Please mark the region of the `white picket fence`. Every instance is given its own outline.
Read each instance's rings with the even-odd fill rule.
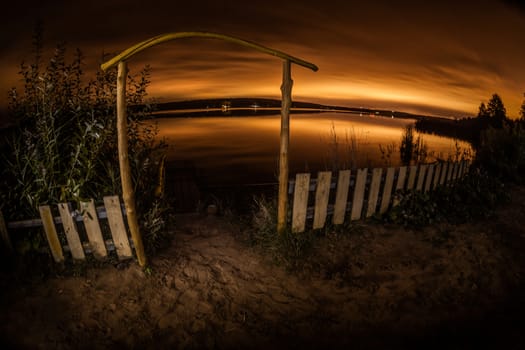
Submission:
[[[402,190],[412,190],[428,192],[440,185],[450,184],[465,175],[469,167],[469,162],[465,160],[458,162],[441,162],[394,168],[375,168],[370,171],[366,168],[358,169],[354,172],[350,170],[340,170],[334,177],[331,171],[318,172],[316,179],[312,179],[311,173],[298,173],[294,180],[290,180],[289,192],[292,197],[292,206],[291,224],[293,232],[303,232],[306,228],[307,219],[313,219],[311,228],[316,229],[323,228],[327,222],[327,218],[331,216],[331,222],[336,225],[342,224],[346,220],[358,220],[370,217],[377,213],[384,213],[396,203],[395,192]]]
[[[96,208],[92,199],[84,202],[80,202],[80,207],[74,211],[70,203],[61,203],[57,205],[59,216],[54,216],[50,205],[39,206],[40,218],[28,220],[5,223],[2,213],[0,213],[0,233],[5,246],[12,250],[10,238],[8,231],[22,228],[43,226],[45,234],[52,256],[56,262],[62,262],[66,259],[64,252],[70,252],[72,258],[76,260],[84,260],[87,254],[92,254],[97,259],[105,259],[108,255],[108,251],[115,250],[119,260],[129,259],[133,257],[132,249],[133,245],[131,239],[128,235],[124,220],[124,211],[118,196],[108,196],[103,198],[105,206]],[[104,239],[99,219],[107,219],[111,238]]]

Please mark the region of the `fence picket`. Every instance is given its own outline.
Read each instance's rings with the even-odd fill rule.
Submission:
[[[71,204],[67,203],[59,203],[58,207],[64,230],[70,251],[72,255],[73,259],[80,260],[85,259],[85,255],[82,246],[79,235],[78,234],[78,230],[72,216]]]
[[[330,192],[331,176],[331,171],[325,172],[319,172],[317,179],[317,186],[315,199],[314,220],[313,225],[313,229],[322,228],[325,224],[326,220],[329,197]]]
[[[337,225],[343,223],[346,214],[346,210],[349,190],[351,170],[343,170],[339,171],[338,178],[336,196],[333,219],[333,223]]]
[[[396,185],[396,192],[401,191],[405,189],[405,183],[407,172],[407,166],[403,166],[399,168],[398,177]],[[394,198],[391,205],[395,206],[399,204],[399,200],[398,196],[394,196]]]
[[[441,176],[439,184],[442,185],[444,185],[446,181],[446,178],[448,170],[448,162],[444,162],[443,164],[442,162]]]
[[[464,160],[463,160],[459,162],[458,177],[458,178],[462,178],[464,174]]]
[[[416,188],[417,191],[422,191],[423,189],[424,182],[427,168],[428,167],[426,164],[422,164],[421,166],[420,164],[418,178]]]
[[[380,211],[381,214],[385,213],[388,209],[390,202],[392,191],[394,179],[395,172],[395,168],[391,167],[389,167],[386,174],[384,186],[382,194],[382,198],[381,202]]]
[[[411,190],[414,189],[415,183],[418,167],[419,166],[415,165],[409,167],[410,171],[409,174],[408,183],[406,188],[407,190]]]
[[[432,189],[435,189],[439,184],[439,182],[441,174],[442,167],[442,163],[437,163],[435,167],[435,172],[432,187]]]
[[[432,177],[434,174],[435,164],[430,164],[427,169],[427,173],[425,185],[424,190],[424,192],[428,192],[431,188],[432,182]]]
[[[40,215],[48,243],[53,257],[56,263],[64,262],[64,258],[62,249],[53,220],[53,217],[50,206],[40,206],[39,209]]]
[[[454,168],[453,163],[448,162],[448,168],[446,180],[447,185],[451,182],[452,178],[453,168]]]
[[[110,230],[112,235],[116,250],[119,260],[127,259],[132,257],[132,253],[127,236],[119,200],[119,196],[107,196],[103,198],[107,213]]]
[[[407,171],[407,167],[405,166],[403,166],[399,168],[397,184],[396,185],[396,191],[405,189],[405,183]]]
[[[95,258],[100,259],[107,257],[107,252],[105,244],[102,235],[96,210],[93,199],[84,202],[80,202],[84,225],[85,226],[91,249]]]
[[[458,178],[459,168],[459,163],[457,162],[455,162],[454,165],[452,177],[453,182],[454,181]]]
[[[368,202],[368,206],[366,214],[366,217],[370,217],[375,213],[377,206],[378,199],[381,181],[382,172],[383,168],[374,168],[372,171],[372,178],[370,186]]]
[[[309,173],[303,173],[301,174],[296,174],[296,177],[294,193],[294,199],[292,215],[292,232],[296,233],[299,232],[303,232],[305,228],[307,209],[309,191],[310,175]]]
[[[353,199],[352,203],[351,220],[359,220],[361,217],[363,205],[365,189],[367,175],[368,169],[364,168],[365,169],[358,169],[355,182]]]

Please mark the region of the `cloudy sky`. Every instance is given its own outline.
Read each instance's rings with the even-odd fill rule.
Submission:
[[[26,0],[16,2],[0,15],[0,107],[7,105],[7,90],[19,82],[18,72],[20,61],[30,59],[31,32],[37,20],[43,20],[45,43],[51,49],[58,41],[65,41],[70,49],[80,48],[86,57],[84,69],[88,78],[99,68],[101,53],[117,53],[138,42],[163,33],[186,31],[210,31],[235,36],[286,52],[318,65],[320,70],[316,72],[293,65],[292,74],[294,82],[293,98],[299,100],[353,106],[376,107],[447,116],[463,116],[475,114],[480,102],[488,100],[495,91],[501,95],[511,117],[517,117],[525,89],[525,10],[518,1],[489,0],[483,1],[400,1],[372,0],[368,1],[260,0],[173,1],[112,0],[87,2]],[[129,63],[134,71],[148,63],[152,68],[151,98],[163,101],[216,97],[280,97],[281,60],[251,50],[211,39],[185,39],[163,44],[134,57]]]

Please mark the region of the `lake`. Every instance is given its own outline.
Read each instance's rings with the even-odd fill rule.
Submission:
[[[266,115],[260,116],[248,113],[238,116],[196,117],[168,117],[155,119],[158,123],[160,138],[164,138],[168,145],[167,162],[191,164],[206,184],[212,186],[277,182],[280,135],[280,115]],[[335,112],[303,113],[291,114],[289,155],[291,176],[298,172],[314,172],[340,168],[388,166],[398,166],[400,162],[398,150],[404,128],[415,120]],[[430,162],[438,158],[444,159],[456,153],[456,143],[452,139],[433,135],[421,134],[431,154],[426,160]],[[470,146],[467,142],[457,141],[462,150],[470,150]]]

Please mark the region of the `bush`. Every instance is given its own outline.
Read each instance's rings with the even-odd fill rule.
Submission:
[[[83,82],[82,55],[78,49],[69,63],[66,58],[66,49],[64,45],[58,45],[46,65],[42,57],[41,32],[37,32],[34,39],[34,58],[31,64],[22,63],[20,72],[24,83],[21,93],[14,87],[9,94],[9,115],[16,125],[3,133],[5,139],[3,144],[0,191],[4,215],[11,220],[37,216],[39,205],[70,201],[75,202],[91,198],[101,200],[104,195],[121,194],[117,144],[116,119],[116,71],[103,72],[98,70],[95,78],[86,83]],[[159,231],[159,216],[162,212],[155,191],[158,185],[160,162],[165,146],[156,139],[157,131],[152,122],[145,121],[151,114],[151,106],[145,103],[146,91],[149,84],[149,68],[145,67],[138,75],[127,77],[129,155],[135,189],[137,195],[137,211],[143,228],[155,227],[156,235]]]
[[[453,185],[445,186],[439,186],[435,191],[428,193],[417,191],[407,191],[398,193],[397,197],[400,201],[398,205],[384,215],[384,219],[389,222],[415,227],[420,227],[443,221],[454,223],[460,223],[492,215],[497,206],[509,199],[503,183],[499,180],[491,176],[485,171],[473,168],[469,173]]]
[[[253,245],[261,248],[270,253],[274,260],[278,263],[292,269],[297,268],[303,264],[306,257],[314,245],[316,237],[314,232],[310,231],[299,233],[293,233],[288,227],[283,233],[277,233],[277,206],[275,200],[271,201],[263,197],[253,199],[254,203],[252,223],[253,228],[250,233],[250,240]]]
[[[486,170],[488,174],[499,179],[516,183],[523,183],[522,179],[525,174],[525,132],[521,123],[512,123],[508,122],[500,129],[489,128],[481,133],[481,143],[476,153],[476,157],[475,164],[480,167]]]

